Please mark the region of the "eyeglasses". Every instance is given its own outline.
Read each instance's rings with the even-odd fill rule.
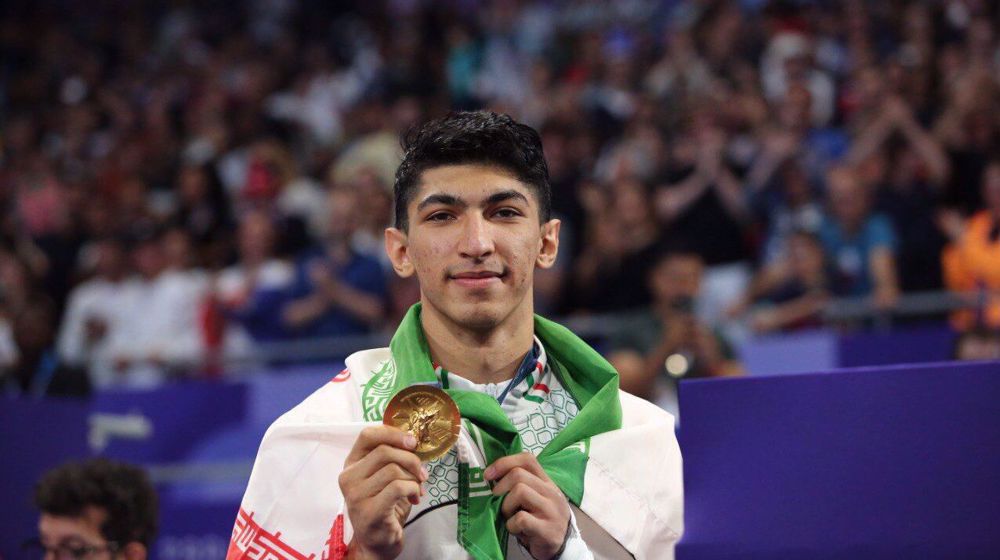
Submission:
[[[111,542],[99,546],[84,544],[62,544],[52,547],[45,546],[37,537],[24,542],[22,546],[24,560],[42,558],[46,560],[89,560],[99,553],[106,552],[110,555],[115,553],[118,549],[117,543]]]

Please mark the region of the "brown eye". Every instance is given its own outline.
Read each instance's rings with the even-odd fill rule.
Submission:
[[[521,216],[521,212],[515,209],[511,208],[501,208],[494,213],[494,215],[500,218],[515,218]]]

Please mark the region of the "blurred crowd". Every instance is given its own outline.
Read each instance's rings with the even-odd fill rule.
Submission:
[[[393,173],[400,157],[399,135],[416,122],[457,109],[487,108],[508,113],[541,131],[564,241],[557,267],[536,277],[538,311],[555,316],[616,313],[622,326],[606,347],[632,391],[649,395],[655,374],[726,375],[740,371],[732,349],[744,334],[816,327],[827,304],[837,297],[867,298],[875,309],[892,310],[904,293],[946,289],[984,294],[978,307],[950,318],[960,328],[989,333],[1000,326],[1000,230],[1000,13],[994,3],[978,0],[863,2],[679,0],[566,1],[388,0],[345,2],[305,0],[85,2],[11,0],[0,7],[0,363],[7,391],[43,394],[122,386],[149,387],[179,375],[219,376],[235,358],[267,344],[348,337],[387,330],[418,296],[416,285],[394,278],[382,252],[382,231],[391,219]]]

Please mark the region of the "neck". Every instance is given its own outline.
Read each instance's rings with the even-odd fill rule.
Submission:
[[[439,313],[432,306],[424,304],[421,315],[421,323],[432,359],[447,371],[454,372],[474,383],[499,383],[513,378],[519,365],[533,344],[533,308],[529,305],[523,306],[493,328],[481,330],[473,330],[458,324]]]

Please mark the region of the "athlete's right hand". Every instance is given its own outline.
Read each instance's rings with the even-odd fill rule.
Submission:
[[[423,493],[421,485],[429,476],[415,453],[416,441],[413,436],[393,427],[379,425],[365,428],[360,434],[346,460],[338,481],[354,533],[349,548],[349,558],[394,559],[401,553],[403,548],[403,526],[412,506],[418,503]]]

